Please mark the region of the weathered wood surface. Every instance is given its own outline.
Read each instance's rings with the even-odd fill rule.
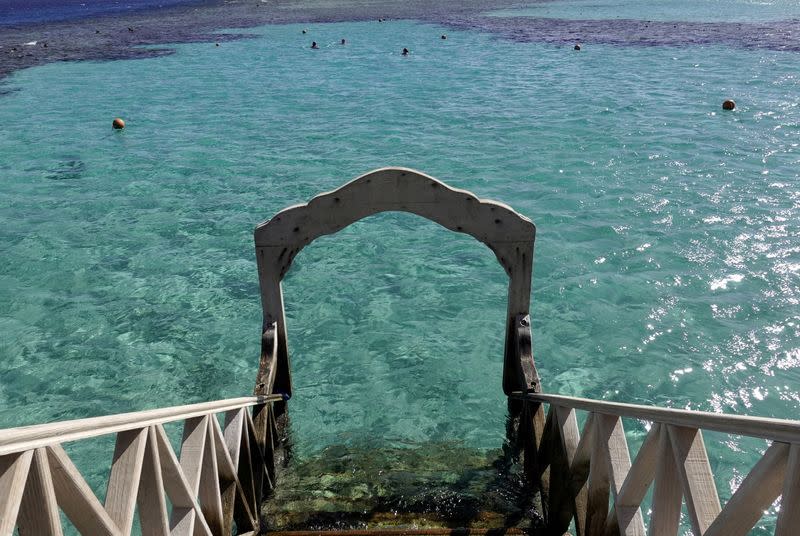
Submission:
[[[62,535],[60,509],[81,534],[95,536],[128,536],[132,532],[137,511],[142,535],[222,536],[231,534],[235,523],[238,533],[259,532],[258,510],[264,491],[261,482],[271,485],[266,453],[260,445],[272,444],[272,440],[259,439],[248,408],[258,408],[266,415],[267,429],[271,431],[272,404],[284,400],[279,395],[235,399],[0,431],[0,441],[10,453],[0,456],[0,536],[11,535],[17,528],[21,536]],[[112,433],[117,434],[104,503],[95,495],[61,445],[61,441]],[[185,423],[179,460],[161,424],[184,419]],[[225,431],[221,427],[216,416],[217,412],[226,412]]]
[[[282,289],[281,282],[296,255],[307,245],[320,236],[334,233],[359,220],[378,213],[390,211],[409,212],[433,221],[452,231],[469,234],[490,248],[510,278],[506,330],[505,369],[502,384],[506,393],[530,388],[519,374],[520,363],[515,361],[514,343],[517,317],[529,315],[533,248],[536,227],[530,220],[502,203],[480,199],[469,191],[453,188],[425,174],[406,168],[383,168],[365,174],[333,191],[318,195],[307,203],[286,208],[256,227],[254,234],[263,309],[263,333],[273,325],[277,344],[274,391],[291,395],[291,380]]]
[[[681,522],[681,511],[684,503],[693,534],[700,536],[745,536],[777,499],[782,496],[776,534],[797,534],[800,523],[800,434],[800,422],[651,407],[539,393],[519,393],[511,396],[529,407],[551,406],[540,437],[528,427],[520,430],[528,435],[526,453],[536,446],[550,445],[550,453],[535,457],[539,466],[525,471],[532,478],[543,475],[540,483],[543,495],[550,498],[545,512],[548,534],[562,535],[567,525],[562,512],[572,511],[576,535],[677,536]],[[772,442],[726,504],[722,508],[703,439],[702,429],[767,439]],[[621,417],[651,421],[650,429],[632,464]],[[648,521],[641,512],[642,504],[651,486],[653,490]],[[582,436],[578,434],[576,410],[588,412]],[[571,494],[563,496],[562,481],[572,481]],[[569,470],[557,460],[569,459]],[[585,509],[577,506],[586,500]]]

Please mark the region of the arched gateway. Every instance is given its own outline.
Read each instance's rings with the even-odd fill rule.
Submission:
[[[267,221],[257,226],[254,233],[263,311],[262,351],[255,394],[280,393],[290,396],[292,387],[281,282],[296,255],[307,245],[320,236],[334,233],[361,219],[381,212],[400,211],[419,215],[453,231],[469,234],[492,250],[510,278],[509,288],[503,382],[504,393],[537,390],[538,380],[530,350],[530,331],[529,312],[535,227],[531,221],[503,203],[479,199],[469,191],[453,188],[434,178],[414,170],[405,168],[383,168],[365,174],[333,191],[318,195],[307,203],[286,208]]]

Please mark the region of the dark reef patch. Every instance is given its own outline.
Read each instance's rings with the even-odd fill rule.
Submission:
[[[301,3],[291,0],[272,0],[267,3],[257,0],[209,0],[199,5],[182,5],[67,21],[0,27],[0,79],[16,70],[55,61],[117,59],[151,57],[169,53],[168,49],[142,49],[141,45],[196,42],[217,42],[248,37],[244,35],[214,33],[221,28],[246,28],[265,24],[310,23],[412,19],[460,29],[478,30],[516,41],[575,45],[575,41],[626,46],[680,46],[718,44],[749,49],[760,48],[775,50],[800,51],[800,20],[790,20],[765,23],[675,22],[632,20],[584,20],[540,19],[528,17],[489,17],[486,10],[525,5],[513,0],[494,0],[490,6],[480,0],[412,0],[404,2],[384,0],[315,0]],[[527,0],[529,6],[538,0]]]

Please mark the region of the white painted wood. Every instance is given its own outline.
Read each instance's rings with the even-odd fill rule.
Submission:
[[[517,316],[529,314],[533,245],[536,229],[531,221],[504,204],[480,199],[470,192],[452,188],[434,178],[408,168],[382,168],[360,176],[336,190],[318,195],[307,203],[288,207],[256,227],[254,234],[262,300],[264,328],[276,322],[278,338],[278,369],[275,388],[277,392],[291,393],[285,318],[281,282],[296,255],[308,244],[320,236],[334,233],[357,221],[380,212],[404,211],[429,219],[451,230],[468,234],[487,245],[494,253],[510,278],[506,328],[506,344],[503,388],[505,392],[525,388],[511,372],[518,367],[510,344],[514,335],[514,322]]]
[[[583,536],[585,532],[585,527],[588,487],[585,480],[572,474],[572,468],[577,466],[575,460],[581,438],[578,429],[577,420],[574,410],[557,406],[552,406],[555,410],[555,417],[554,426],[559,426],[561,447],[566,455],[567,461],[570,468],[570,479],[572,486],[571,493],[573,497],[573,512],[577,536]]]
[[[608,438],[605,436],[604,429],[599,423],[600,415],[594,415],[595,420],[588,485],[586,535],[591,536],[603,536],[609,507],[610,475],[611,469],[606,451]]]
[[[119,433],[117,437],[114,455],[110,474],[105,502],[105,508],[111,518],[124,535],[130,534],[133,520],[147,439],[147,428],[137,430],[127,430]]]
[[[697,429],[673,426],[667,426],[677,469],[693,530],[697,535],[703,535],[721,510],[719,499],[705,448],[701,431]]]
[[[797,536],[800,525],[800,445],[796,444],[791,444],[790,449],[782,492],[781,504],[775,532],[775,536]]]
[[[168,438],[162,426],[156,425],[156,437],[162,469],[162,478],[165,490],[173,506],[170,523],[173,536],[191,536],[195,534],[201,534],[205,536],[211,536],[211,532],[196,502],[194,493],[173,450]]]
[[[608,467],[611,493],[615,503],[631,468],[631,462],[622,422],[619,417],[604,415],[597,415],[597,434],[602,442],[601,449],[606,457],[604,461]],[[644,522],[639,507],[629,507],[624,513],[629,514],[624,516],[617,515],[616,508],[613,514],[617,516],[617,526],[621,534],[625,536],[645,536]]]
[[[21,452],[0,458],[0,535],[11,534],[15,526],[34,451]]]
[[[652,503],[652,511],[648,536],[676,536],[679,527],[682,502],[682,490],[671,442],[666,426],[661,426],[659,432],[657,465]]]
[[[35,449],[18,516],[17,524],[20,536],[62,536],[62,528],[51,474],[47,455],[44,449]]]
[[[180,455],[180,464],[187,481],[189,484],[193,497],[197,497],[199,489],[201,474],[201,470],[206,447],[206,433],[208,426],[209,416],[205,416],[192,418],[185,421]]]
[[[607,519],[605,532],[606,536],[619,533],[622,526],[626,531],[628,526],[639,526],[635,521],[637,517],[641,519],[640,506],[655,476],[658,454],[661,425],[654,423],[644,440],[615,500],[612,508],[612,512]]]
[[[62,510],[81,534],[97,536],[120,536],[121,532],[104,508],[64,450],[60,445],[54,445],[46,448],[52,475],[57,503]]]
[[[183,420],[189,418],[261,404],[284,400],[280,395],[245,397],[181,406],[99,417],[58,422],[0,430],[0,456],[46,446],[128,430],[141,429],[152,425]]]
[[[775,501],[782,491],[790,449],[788,444],[774,442],[750,472],[703,536],[746,536],[762,516],[764,511]]]
[[[237,495],[249,520],[252,529],[258,530],[258,522],[251,511],[243,488],[239,480],[237,471],[226,447],[224,436],[217,419],[212,419],[211,428],[219,470],[220,484],[225,483],[225,487],[222,491],[224,521],[223,526],[226,534],[230,532],[230,524]],[[245,527],[238,527],[238,530],[243,531]]]
[[[162,472],[155,427],[149,427],[147,445],[144,458],[137,501],[142,533],[143,536],[168,536],[170,532],[164,487],[162,477]]]
[[[203,514],[213,534],[223,536],[224,532],[223,525],[223,514],[219,476],[219,467],[217,461],[216,450],[211,432],[215,416],[206,416],[207,424],[204,436],[204,446],[200,471],[200,481],[198,497]]]
[[[791,443],[800,443],[800,421],[736,415],[731,415],[629,404],[542,393],[534,393],[524,394],[514,394],[513,398],[549,403],[575,409],[628,418],[633,418],[677,426],[714,431]]]

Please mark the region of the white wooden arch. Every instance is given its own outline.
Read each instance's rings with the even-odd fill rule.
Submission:
[[[400,211],[419,215],[454,231],[468,234],[487,245],[494,253],[510,278],[503,386],[506,395],[516,391],[538,391],[538,381],[530,352],[529,312],[535,227],[531,221],[504,204],[480,199],[469,191],[453,188],[434,178],[414,170],[405,168],[382,168],[362,175],[333,191],[318,195],[307,203],[289,207],[257,226],[254,233],[263,311],[262,353],[255,394],[280,393],[291,396],[291,378],[281,282],[296,255],[308,244],[320,236],[334,233],[361,219],[381,212]]]

